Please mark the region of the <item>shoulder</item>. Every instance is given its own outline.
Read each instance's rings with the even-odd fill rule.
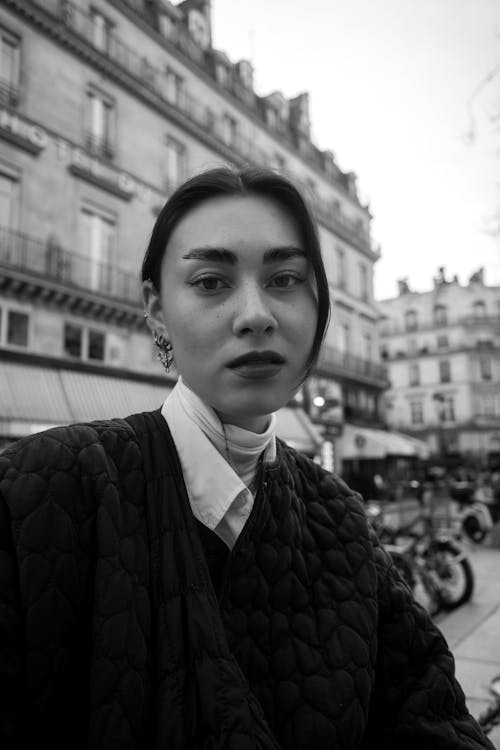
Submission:
[[[367,523],[362,496],[353,490],[337,475],[328,471],[306,456],[296,451],[282,441],[278,441],[278,457],[283,479],[293,486],[305,505],[307,513],[324,517],[328,516],[337,524],[348,520],[358,526],[362,526],[367,531]]]
[[[363,500],[360,494],[353,490],[336,474],[328,471],[308,457],[292,448],[282,441],[278,439],[278,458],[283,472],[289,473],[294,480],[299,481],[304,485],[304,490],[313,497],[319,499],[327,499],[338,498],[339,500],[352,502],[357,506],[363,507]]]
[[[103,420],[56,427],[19,440],[3,452],[0,456],[0,491],[5,497],[13,493],[17,497],[28,486],[39,486],[54,481],[63,482],[65,477],[78,477],[116,474],[129,471],[140,463],[140,451],[138,439],[130,418]],[[135,416],[147,418],[148,414]]]
[[[20,439],[3,452],[0,458],[0,471],[8,465],[30,471],[34,471],[47,465],[47,460],[51,464],[55,462],[59,464],[61,469],[65,468],[70,457],[105,441],[108,436],[119,435],[129,428],[125,420],[117,419],[76,424],[55,427],[33,435]]]

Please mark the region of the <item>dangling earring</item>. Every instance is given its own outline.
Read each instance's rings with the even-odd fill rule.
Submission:
[[[153,336],[155,344],[158,347],[157,358],[164,367],[167,373],[169,372],[172,367],[174,360],[172,346],[171,342],[162,334],[154,330]]]

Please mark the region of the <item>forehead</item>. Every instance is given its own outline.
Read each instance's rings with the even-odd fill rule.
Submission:
[[[294,219],[288,211],[272,198],[250,195],[220,196],[206,200],[193,208],[181,219],[172,232],[168,245],[168,250],[183,249],[189,246],[216,245],[223,247],[230,246],[232,250],[247,246],[266,248],[286,244],[302,247],[299,229]]]

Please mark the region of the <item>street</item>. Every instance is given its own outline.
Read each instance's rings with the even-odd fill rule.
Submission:
[[[462,542],[473,567],[475,578],[475,589],[471,600],[452,613],[438,615],[434,620],[445,637],[455,657],[457,677],[465,693],[469,710],[477,718],[487,708],[493,697],[489,689],[490,681],[500,674],[500,524],[496,524],[483,544],[477,545],[467,541]],[[404,500],[385,507],[384,516],[386,523],[398,527],[411,523],[422,511],[415,500]],[[445,521],[445,526],[449,526],[450,516],[446,498],[434,499],[432,510],[435,519]],[[500,726],[496,726],[489,736],[495,747],[500,750]],[[425,606],[426,602],[416,590],[416,598]]]
[[[470,713],[477,717],[486,709],[492,698],[489,688],[490,681],[500,674],[500,584],[499,580],[500,548],[467,545],[475,575],[476,586],[472,600],[453,613],[436,618],[436,622],[444,635],[456,659],[456,675],[465,692]],[[496,726],[489,736],[495,747],[500,750],[500,726]]]

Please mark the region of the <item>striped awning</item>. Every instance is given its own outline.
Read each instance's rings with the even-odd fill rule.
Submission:
[[[160,385],[114,376],[60,368],[10,362],[0,362],[0,437],[22,437],[53,426],[126,416],[135,412],[147,411],[159,408],[172,388],[171,384]],[[285,407],[277,412],[276,434],[295,449],[310,455],[317,453],[322,441],[321,433],[312,423],[304,411],[299,408]]]
[[[21,363],[0,362],[0,435],[20,437],[57,425],[123,416],[136,412],[159,408],[171,389],[171,384],[158,385],[126,378]]]
[[[400,457],[415,457],[424,458],[428,457],[429,449],[425,442],[409,436],[396,432],[345,424],[339,445],[343,459],[381,459],[389,456]]]
[[[284,407],[277,412],[276,434],[289,445],[299,451],[312,456],[317,453],[323,441],[320,430],[313,424],[303,409],[300,408]]]

